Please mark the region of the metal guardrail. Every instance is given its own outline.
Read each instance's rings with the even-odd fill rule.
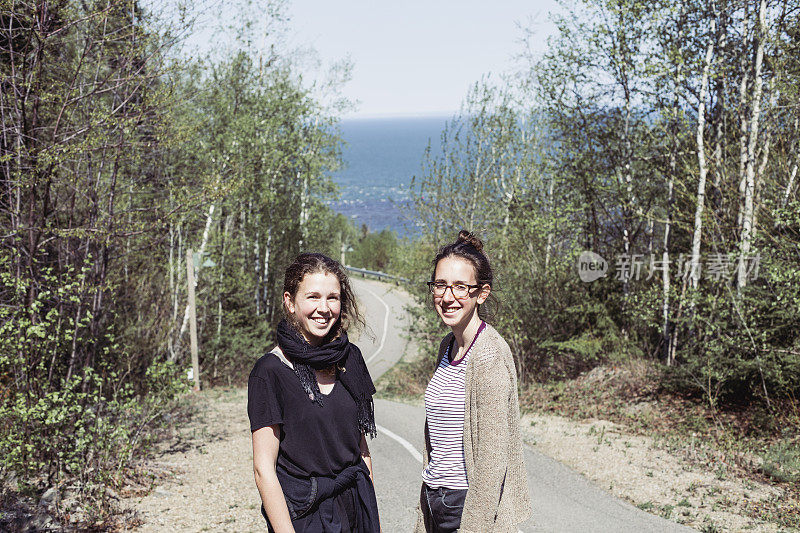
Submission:
[[[357,273],[362,275],[362,277],[372,276],[380,280],[390,280],[396,283],[402,282],[405,283],[409,283],[409,280],[407,278],[396,276],[382,272],[378,271],[374,271],[350,266],[344,266],[347,270],[353,273]]]

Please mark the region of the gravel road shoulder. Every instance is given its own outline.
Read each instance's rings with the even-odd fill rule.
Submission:
[[[522,421],[526,442],[541,452],[567,465],[603,489],[644,509],[698,529],[710,531],[746,531],[766,532],[779,531],[775,526],[747,518],[740,511],[746,502],[780,497],[779,489],[749,480],[721,477],[712,472],[704,471],[652,438],[626,434],[624,427],[605,421],[575,421],[552,415],[526,414]],[[164,447],[156,459],[156,469],[169,472],[147,496],[123,499],[123,507],[130,509],[143,524],[136,531],[264,531],[264,523],[259,511],[259,497],[253,481],[248,421],[245,410],[246,389],[237,389],[204,391],[198,395],[199,412],[191,423],[179,430],[177,438]]]
[[[781,491],[775,487],[750,480],[731,477],[704,470],[686,456],[687,451],[670,451],[666,444],[650,437],[627,434],[624,427],[607,421],[596,420],[580,422],[552,415],[526,414],[522,420],[525,441],[539,451],[568,466],[612,494],[650,512],[703,531],[740,531],[771,532],[779,530],[776,526],[751,519],[744,515],[745,504],[781,497]]]
[[[173,531],[263,531],[265,527],[259,509],[259,496],[253,480],[252,459],[249,425],[246,413],[246,389],[237,389],[204,391],[198,395],[199,412],[190,424],[179,430],[178,437],[162,450],[156,459],[156,467],[172,472],[147,495],[124,500],[122,506],[132,510],[143,523],[137,530],[142,532]]]

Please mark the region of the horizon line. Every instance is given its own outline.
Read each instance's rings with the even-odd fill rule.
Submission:
[[[398,112],[370,113],[341,116],[341,121],[379,119],[394,118],[450,118],[458,111],[454,110],[446,110],[444,111],[432,111],[410,112]]]

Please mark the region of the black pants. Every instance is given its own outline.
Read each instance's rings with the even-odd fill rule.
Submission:
[[[423,515],[425,528],[428,533],[454,533],[459,530],[467,489],[431,488],[423,483],[421,491],[420,504]]]

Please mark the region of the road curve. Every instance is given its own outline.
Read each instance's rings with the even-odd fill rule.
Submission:
[[[645,512],[596,487],[567,467],[526,446],[525,459],[533,501],[534,516],[519,527],[522,532],[536,531],[577,533],[584,532],[677,532],[694,531],[686,527]],[[377,399],[375,407],[380,436],[370,443],[375,472],[375,482],[383,531],[403,533],[412,530],[419,493],[421,461],[419,452],[423,445],[422,429],[424,421],[424,407]],[[407,294],[391,285],[353,277],[354,288],[372,335],[362,335],[354,339],[361,349],[375,380],[401,358],[409,347],[409,342],[405,335],[410,317],[404,308],[412,302]]]

